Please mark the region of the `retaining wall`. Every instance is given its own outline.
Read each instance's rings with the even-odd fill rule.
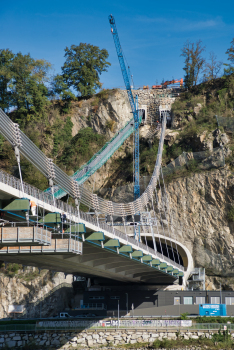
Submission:
[[[106,346],[110,345],[115,346],[128,343],[133,344],[138,342],[141,343],[151,343],[158,339],[162,341],[165,337],[170,340],[177,339],[178,330],[174,329],[157,331],[152,329],[142,330],[130,330],[122,329],[110,330],[104,329],[106,330],[89,330],[73,332],[65,331],[52,331],[32,333],[27,334],[22,332],[2,334],[0,332],[0,348],[4,347],[16,349],[20,349],[27,345],[32,347],[38,345],[42,349],[73,349],[79,346],[84,348]],[[187,339],[191,338],[194,339],[198,339],[202,337],[211,338],[216,331],[197,331],[181,330],[180,328],[180,337]],[[234,333],[232,333],[232,337],[234,337]]]

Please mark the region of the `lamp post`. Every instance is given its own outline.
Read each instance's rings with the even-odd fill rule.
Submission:
[[[119,298],[118,300],[118,328],[119,326]]]
[[[128,293],[124,293],[126,294],[126,303],[127,315],[128,313]]]

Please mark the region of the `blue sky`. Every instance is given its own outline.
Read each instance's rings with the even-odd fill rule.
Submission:
[[[208,58],[210,50],[214,52],[219,60],[228,61],[225,53],[234,37],[234,1],[229,0],[223,3],[217,0],[191,1],[177,0],[159,1],[119,0],[118,2],[102,0],[94,1],[30,0],[11,0],[7,2],[2,0],[0,18],[1,48],[9,48],[15,53],[20,51],[24,54],[30,53],[33,58],[43,58],[53,64],[54,73],[60,73],[60,69],[64,62],[64,48],[73,44],[78,46],[80,42],[93,44],[108,50],[111,66],[107,73],[101,74],[101,80],[104,88],[120,87],[124,85],[107,16],[112,13],[115,18],[122,47],[133,75],[134,83],[138,86],[155,84],[157,79],[158,83],[163,80],[183,78],[183,57],[179,57],[184,43],[188,40],[195,42],[200,39],[206,48],[205,56]]]

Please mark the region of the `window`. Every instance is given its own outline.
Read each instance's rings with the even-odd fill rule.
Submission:
[[[191,297],[187,296],[189,297],[184,297],[184,304],[188,305],[192,305],[193,303],[193,297]]]
[[[90,296],[89,299],[94,300],[100,299],[104,299],[104,296]]]
[[[118,296],[111,296],[110,299],[120,299],[120,297]]]
[[[180,297],[174,297],[174,305],[180,305]]]
[[[211,297],[210,299],[210,303],[213,304],[220,304],[220,297]]]
[[[205,304],[205,297],[196,297],[196,304]]]
[[[225,297],[225,304],[228,305],[234,305],[234,297]]]

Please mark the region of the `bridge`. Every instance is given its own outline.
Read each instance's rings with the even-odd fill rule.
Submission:
[[[68,176],[43,154],[11,120],[4,112],[0,111],[0,132],[14,147],[19,166],[19,152],[23,155],[33,164],[54,184],[75,199],[76,207],[72,207],[55,198],[53,194],[42,192],[36,188],[0,170],[0,202],[1,220],[0,251],[1,259],[7,262],[15,262],[25,265],[30,265],[86,277],[95,277],[102,281],[118,281],[124,283],[133,283],[150,285],[171,285],[180,277],[184,277],[184,283],[188,277],[193,266],[193,259],[187,248],[175,240],[169,239],[171,245],[178,247],[181,260],[179,264],[165,255],[135,239],[100,220],[99,214],[118,215],[124,218],[129,215],[133,217],[144,210],[149,201],[153,200],[160,172],[161,161],[166,122],[166,118],[163,119],[159,149],[154,171],[150,182],[146,190],[136,201],[129,203],[116,203],[105,200],[90,192]],[[96,215],[92,216],[82,212],[79,208],[80,203],[87,205],[95,210]],[[37,215],[30,215],[30,200],[37,204]],[[66,224],[61,220],[64,212],[66,216]]]
[[[110,159],[112,155],[116,152],[128,137],[133,133],[134,129],[134,122],[133,118],[126,123],[126,124],[119,132],[115,134],[113,138],[102,147],[91,159],[73,174],[71,178],[77,182],[78,184],[82,184],[92,175],[106,163],[108,159]],[[57,186],[54,186],[53,193],[55,198],[61,198],[66,195],[66,192],[61,189]],[[52,193],[52,189],[50,187],[45,191],[48,193]],[[141,118],[140,121],[141,123]]]

